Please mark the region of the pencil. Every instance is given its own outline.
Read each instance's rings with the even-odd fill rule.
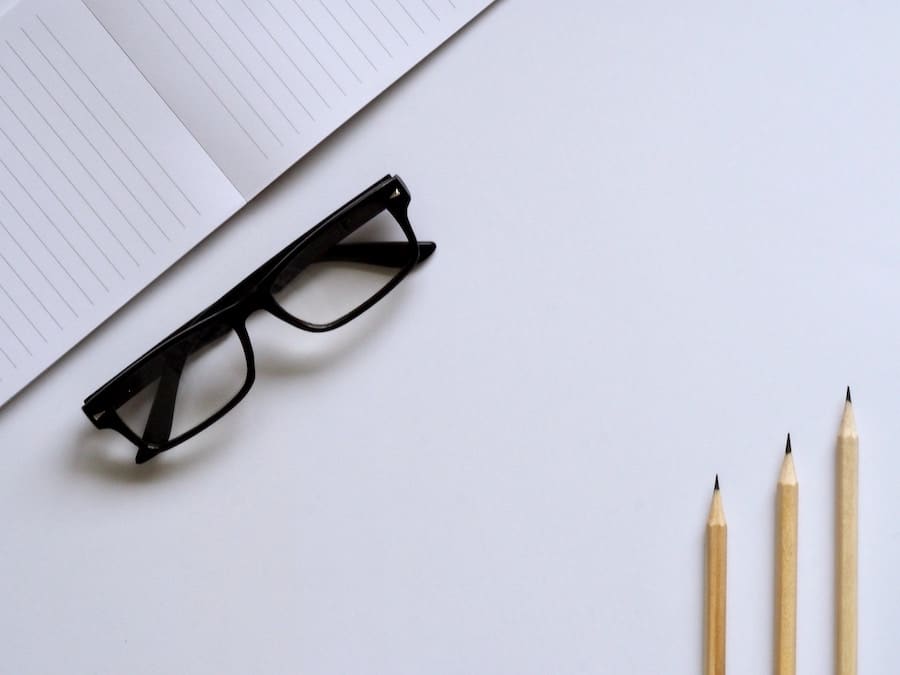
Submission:
[[[837,454],[836,553],[836,669],[838,675],[857,675],[857,575],[858,531],[858,436],[849,387],[848,388],[837,440]]]
[[[785,451],[777,486],[776,497],[776,563],[775,588],[775,675],[796,675],[796,619],[797,597],[797,550],[798,528],[798,483],[792,453],[790,434],[788,434]]]
[[[706,570],[705,591],[706,595],[705,614],[705,675],[725,675],[726,619],[726,582],[727,560],[727,526],[720,493],[718,475],[715,484],[706,529]]]

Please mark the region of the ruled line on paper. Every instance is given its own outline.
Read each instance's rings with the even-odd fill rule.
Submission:
[[[377,72],[378,68],[366,52],[365,52],[357,41],[350,33],[344,25],[322,0],[320,0],[320,3],[323,8],[329,15],[335,23],[347,37],[372,68]],[[352,6],[350,6],[352,11]]]
[[[0,316],[0,320],[8,330],[12,334],[16,340],[29,356],[33,356],[33,354],[26,343],[24,342],[12,326],[11,327],[1,313]]]
[[[7,194],[0,187],[0,195],[10,206],[16,214],[18,218],[29,230],[63,272],[69,278],[84,297],[93,305],[93,301],[88,295],[84,289],[75,279],[67,267],[59,259],[55,252],[48,246],[46,242],[35,230],[33,226]],[[57,287],[54,285],[52,286],[77,317],[78,315],[73,306],[64,297]],[[16,242],[20,249],[25,250],[22,246],[12,235],[7,228],[7,232]],[[10,171],[1,158],[0,162],[8,172]]]
[[[378,35],[367,21],[365,21],[358,11],[349,0],[345,0],[347,5],[360,22],[368,31],[390,58],[393,58],[393,55]]]
[[[381,7],[377,4],[375,0],[370,0],[371,3],[382,17],[384,18],[385,22],[389,25],[396,35],[400,38],[404,45],[408,47],[409,44],[406,38],[403,34],[384,12]]]
[[[63,327],[55,316],[44,303],[29,284],[25,281],[18,271],[0,251],[0,257],[8,268],[11,270],[18,280],[55,324],[60,331]],[[0,221],[0,226],[6,229],[4,225]]]
[[[257,45],[248,35],[222,4],[220,0],[215,0],[220,9],[223,13],[240,33],[248,44],[276,77],[286,90],[309,116],[311,120],[315,121],[315,118],[307,107],[298,97],[294,89],[287,84],[279,72],[274,67],[268,58],[262,53]],[[302,72],[296,64],[294,64],[295,68],[300,72],[304,79],[311,88],[319,97],[328,109],[332,106],[327,101]],[[277,45],[273,37],[269,33],[269,38]]]
[[[310,48],[291,23],[286,20],[284,16],[275,6],[271,0],[266,0],[269,5],[278,16],[282,22],[294,36],[297,41],[316,62],[322,70],[332,82],[342,95],[346,96],[346,92],[314,52]],[[303,77],[316,91],[323,100],[325,99],[316,87],[315,87],[297,63],[293,57],[289,55],[279,41],[275,40],[282,51],[296,67]],[[254,16],[274,41],[274,39],[271,32],[253,11],[245,0],[241,0],[244,5]]]
[[[149,211],[146,206],[137,196],[131,188],[111,165],[106,157],[87,136],[83,129],[75,122],[70,113],[59,101],[57,97],[51,92],[48,86],[37,74],[32,67],[12,45],[7,39],[7,45],[13,52],[18,59],[28,71],[32,77],[55,104],[83,139],[106,166],[119,183],[129,194],[139,207],[166,239],[170,241],[170,236],[153,215]]]
[[[33,258],[23,246],[19,240],[8,227],[4,221],[0,220],[0,226],[6,233],[23,255],[28,259],[31,264],[48,285],[68,308],[76,318],[80,317],[78,313],[56,286],[47,276],[43,269]]]
[[[10,168],[0,156],[0,165],[12,176],[16,183],[43,216],[46,221],[57,233],[81,262],[87,271],[92,275],[105,291],[109,293],[109,288],[61,230],[53,218],[49,216],[30,190],[24,185],[16,174]],[[78,281],[74,277],[68,267],[61,262],[57,255],[19,210],[0,188],[0,193],[13,208],[35,237],[39,240],[46,250],[89,302],[93,305],[93,300]]]
[[[46,211],[32,193],[11,170],[4,160],[0,157],[0,163],[14,179],[22,191],[27,195],[29,199],[41,213],[46,220],[81,262],[84,267],[90,273],[106,292],[109,292],[109,288],[92,267],[84,258],[82,254],[72,243],[61,230],[52,217],[48,215]],[[81,285],[73,276],[67,267],[63,265],[52,251],[37,233],[29,222],[25,221],[28,227],[41,242],[78,288],[89,302],[93,305],[93,299],[89,296]]]
[[[143,0],[136,0],[146,13],[180,55],[219,103],[223,109],[255,147],[264,158],[268,159],[268,155],[255,138],[246,128],[237,117],[233,110],[225,103],[219,94],[202,74],[194,63],[185,53],[170,34],[150,11],[145,4]]]
[[[59,141],[68,151],[110,203],[128,224],[137,237],[140,238],[151,254],[155,254],[155,250],[129,217],[125,213],[120,206],[112,197],[93,172],[88,169],[79,155],[70,146],[51,123],[33,100],[22,88],[16,79],[8,71],[0,62],[0,69],[6,76],[41,119]],[[22,125],[28,128],[21,118],[16,115]]]
[[[94,214],[108,232],[131,259],[137,267],[141,266],[134,255],[109,225],[100,215],[92,203],[74,183],[71,178],[59,165],[55,158],[51,155],[43,144],[35,136],[31,130],[11,107],[1,95],[0,100],[9,111],[17,120],[19,124],[29,135],[34,143],[40,147],[43,153],[54,166],[60,175],[62,175],[67,182]]]
[[[19,303],[13,298],[4,286],[0,283],[0,290],[15,307],[22,316],[29,324],[38,336],[46,343],[47,341],[46,337],[40,329],[36,325],[28,314],[23,309]]]
[[[459,19],[445,0],[350,0],[143,0],[126,4],[113,0],[83,0],[156,90],[245,198],[251,198],[316,142],[311,139],[328,133],[341,123],[336,119],[359,109],[357,98],[367,98],[384,89],[394,70],[409,67],[416,55],[434,40],[440,40]]]
[[[420,32],[420,33],[424,34],[425,32],[423,28],[410,12],[404,3],[400,0],[395,0],[396,2],[402,9],[407,16]]]
[[[92,178],[95,183],[104,193],[110,202],[115,206],[119,213],[129,224],[138,237],[141,239],[151,252],[155,252],[140,231],[134,224],[132,220],[127,216],[121,208],[112,198],[93,173],[88,170],[79,156],[64,139],[60,133],[56,128],[47,118],[31,97],[27,95],[17,80],[11,76],[9,72],[0,64],[0,70],[2,70],[14,85],[19,92],[28,102],[32,108],[38,115],[55,136],[67,149],[72,156]]]
[[[0,132],[15,149],[18,154],[29,167],[34,175],[40,180],[45,187],[54,197],[57,202],[67,213],[72,221],[76,223],[81,231],[117,274],[120,279],[124,279],[124,275],[105,250],[100,245],[83,224],[80,219],[75,216],[68,204],[65,203],[54,188],[49,184],[44,176],[34,165],[28,157],[14,140],[0,127]]]
[[[34,40],[23,26],[22,31],[34,47],[78,101],[99,127],[116,147],[120,153],[156,196],[159,201],[183,228],[187,227],[181,218],[159,192],[154,184],[136,164],[129,154],[122,147],[120,143],[110,131],[108,127],[99,119],[94,111],[61,73],[56,65]]]
[[[272,42],[280,51],[288,61],[292,64],[294,68],[328,108],[332,108],[330,104],[321,92],[310,79],[294,58],[288,52],[279,40],[278,41],[268,26],[264,23],[253,9],[249,6],[245,0],[241,0],[242,3],[253,17],[258,25],[262,28]],[[315,56],[297,35],[298,39],[303,45],[313,58],[317,60]],[[346,94],[335,81],[336,85],[342,94]]]
[[[87,0],[80,0],[81,4],[91,15],[104,32],[136,70],[158,98],[191,136],[196,143],[209,155],[208,150],[189,127],[181,116],[161,94],[154,83],[148,77],[128,52],[123,47],[119,41],[99,18],[92,7],[88,4]],[[199,216],[200,211],[181,189],[177,182],[173,181],[177,188],[191,205]],[[155,161],[159,162],[154,155]]]
[[[152,160],[174,188],[197,215],[201,215],[201,212],[192,200],[187,195],[182,188],[160,161],[156,154],[149,149],[142,138],[137,134],[133,128],[124,118],[120,111],[108,98],[103,92],[92,77],[87,73],[80,63],[46,23],[41,16],[37,14],[36,18],[54,40],[59,47],[63,51],[109,108]]]
[[[0,354],[2,354],[8,362],[12,365],[14,369],[18,369],[16,362],[12,360],[12,359],[2,347],[0,347]]]
[[[440,21],[440,17],[439,16],[434,9],[428,2],[427,0],[422,0],[422,2],[429,11],[434,17],[436,20]]]
[[[197,242],[247,201],[84,3],[77,0],[26,0],[0,19],[0,404],[5,402]],[[189,5],[173,2],[186,23],[217,49],[210,53],[226,62],[241,83],[250,84]],[[193,58],[212,74],[212,68],[161,3],[152,6]],[[278,134],[289,128],[258,91],[250,89],[253,102]],[[248,144],[241,154],[249,155],[254,150]],[[170,245],[162,246],[167,234],[172,234]],[[291,104],[295,117],[303,114]],[[136,4],[129,14],[142,11]]]
[[[349,64],[340,51],[336,49],[334,44],[325,34],[298,2],[298,0],[291,0],[326,43],[332,51],[344,65],[358,83],[362,82],[359,76]],[[271,6],[273,1],[267,0]],[[297,31],[290,25],[292,31]]]
[[[264,118],[254,104],[249,101],[241,88],[236,85],[233,80],[223,68],[221,64],[216,60],[196,34],[188,25],[168,0],[163,0],[166,5],[172,14],[193,40],[201,49],[215,67],[244,102],[248,108],[280,146],[284,146],[283,141]]]
[[[235,60],[252,80],[256,86],[289,125],[296,135],[300,133],[293,121],[286,113],[281,105],[277,102],[269,91],[260,81],[244,60],[239,56],[229,42],[222,35],[218,28],[214,25],[209,17],[199,8],[194,0],[188,0],[198,15],[199,15],[209,28],[216,36],[221,44],[227,49]],[[297,102],[311,119],[314,120],[308,109],[295,97]]]

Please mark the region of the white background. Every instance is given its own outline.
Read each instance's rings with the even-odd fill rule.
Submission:
[[[833,662],[833,443],[846,384],[852,384],[861,434],[860,673],[892,675],[900,671],[896,640],[900,623],[900,414],[900,150],[898,6],[892,2],[680,3],[502,1],[372,105],[0,412],[0,673],[512,673],[698,673],[701,667],[702,539],[713,476],[720,473],[729,528],[728,648],[730,673],[771,672],[774,491],[786,431],[791,431],[801,487],[799,673],[829,673]],[[334,334],[305,335],[262,315],[250,322],[258,353],[258,383],[244,403],[196,440],[138,468],[130,446],[111,432],[95,432],[78,409],[83,396],[325,214],[387,171],[401,174],[412,190],[411,218],[420,237],[439,242],[436,255],[369,314]]]

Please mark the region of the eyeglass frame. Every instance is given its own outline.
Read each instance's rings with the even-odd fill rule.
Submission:
[[[428,258],[436,249],[435,242],[418,242],[407,213],[411,197],[408,189],[399,176],[387,175],[349,201],[285,247],[248,275],[220,298],[152,347],[85,399],[82,409],[95,428],[116,430],[137,447],[136,463],[141,464],[197,435],[219,420],[245,398],[255,381],[255,357],[246,322],[250,315],[258,311],[265,311],[293,326],[309,332],[324,332],[333,330],[356,318],[382,299],[402,281],[416,265]],[[173,412],[181,371],[188,356],[232,330],[238,336],[246,359],[247,372],[244,384],[229,402],[203,422],[179,435],[161,442],[142,439],[119,415],[118,408],[148,385],[158,380],[162,388],[169,362],[164,358],[167,350],[178,347],[193,331],[217,325],[222,331],[183,356],[170,397]],[[275,299],[275,281],[291,266],[295,277],[312,264],[329,259],[321,257],[342,246],[340,261],[392,266],[408,255],[397,273],[382,288],[349,312],[331,322],[318,324],[300,319],[287,312]],[[339,243],[385,210],[392,215],[406,237],[406,242]],[[162,359],[159,375],[141,378],[141,370],[152,363],[153,359]],[[161,394],[157,391],[152,406],[156,407]],[[171,433],[172,412],[165,436]],[[147,428],[154,413],[151,409]]]

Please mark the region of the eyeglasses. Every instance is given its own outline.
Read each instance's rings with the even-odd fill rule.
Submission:
[[[136,461],[139,465],[195,436],[222,417],[244,398],[255,380],[254,353],[245,323],[251,314],[261,309],[299,329],[315,332],[331,331],[353,320],[389,293],[416,265],[429,257],[437,246],[432,242],[418,242],[407,217],[410,194],[400,177],[387,175],[279,252],[219,299],[139,358],[85,400],[83,410],[96,428],[116,430],[138,447]]]

